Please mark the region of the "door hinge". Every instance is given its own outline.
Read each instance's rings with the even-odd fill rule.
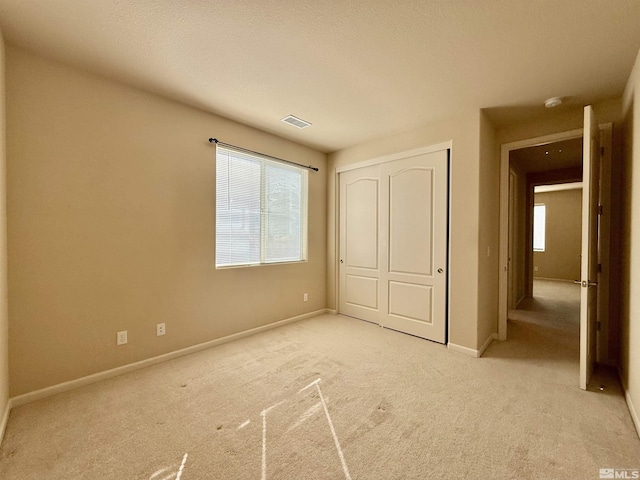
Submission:
[[[596,325],[597,332],[598,331],[602,330],[601,329],[601,323],[599,320]]]
[[[600,262],[597,266],[597,271],[598,273],[602,273],[602,265]]]
[[[605,149],[604,147],[600,147],[600,151],[602,157],[603,155],[604,157]]]
[[[603,215],[603,205],[598,205],[598,215]]]

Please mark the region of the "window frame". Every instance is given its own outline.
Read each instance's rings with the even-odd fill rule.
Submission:
[[[546,218],[547,220],[546,203],[535,203],[533,210],[533,217],[532,240],[532,246],[534,252],[546,252]],[[536,248],[536,225],[538,225],[536,221],[536,208],[539,208],[542,207],[543,214],[542,235],[542,248]]]
[[[255,152],[250,152],[240,148],[236,149],[229,146],[216,145],[216,160],[215,227],[214,234],[215,238],[214,261],[216,269],[223,269],[264,266],[269,265],[286,265],[300,263],[308,262],[308,213],[309,179],[308,170],[302,166],[298,166],[286,161],[279,161],[273,157]],[[219,154],[229,154],[229,162],[232,156],[242,159],[259,163],[260,174],[259,187],[260,208],[259,261],[245,261],[233,263],[219,263],[218,254],[219,250],[218,231],[218,223],[219,213],[218,196],[219,179],[218,175],[219,165]],[[300,256],[288,260],[280,258],[273,260],[268,260],[266,256],[269,243],[269,236],[266,232],[270,214],[267,208],[268,196],[267,188],[268,178],[267,171],[268,167],[278,168],[286,171],[295,172],[300,175],[299,202],[299,248]]]

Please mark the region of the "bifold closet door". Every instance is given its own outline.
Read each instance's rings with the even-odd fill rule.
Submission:
[[[448,150],[416,155],[370,167],[348,171],[340,175],[340,312],[377,323],[386,327],[442,343],[446,341],[448,177]]]

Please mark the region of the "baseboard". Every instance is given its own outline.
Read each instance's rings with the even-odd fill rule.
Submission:
[[[624,394],[627,405],[633,422],[636,429],[636,432],[640,439],[640,418],[635,408],[630,395],[628,391],[627,385],[625,381],[619,366],[617,367],[618,375]]]
[[[451,342],[448,343],[447,348],[453,351],[477,358],[481,357],[484,352],[488,347],[494,339],[498,339],[498,333],[492,333],[478,350],[474,349],[451,343]]]
[[[337,315],[337,313],[338,313],[336,309],[325,309],[325,313],[328,314]]]
[[[127,373],[190,354],[272,329],[329,312],[327,308],[289,318],[241,332],[157,356],[133,363],[73,380],[16,396],[9,400],[11,408],[61,393]]]
[[[636,432],[640,439],[640,418],[632,402],[632,400],[626,388],[624,391],[627,404],[634,424],[636,429]]]
[[[12,404],[12,400],[8,399],[5,409],[0,420],[0,445],[1,445],[4,438],[4,436],[10,413],[10,411],[13,405]]]
[[[446,347],[450,350],[470,356],[474,357],[478,357],[478,350],[473,349],[459,345],[449,342]]]
[[[463,354],[474,357],[479,357],[478,352],[479,354],[478,350],[473,349],[459,345],[449,342],[447,346],[448,349]]]
[[[547,277],[533,277],[533,281],[538,280],[550,281],[568,283],[574,283],[574,280],[572,279],[549,278]]]
[[[498,335],[497,333],[493,333],[489,335],[489,336],[483,344],[478,351],[478,357],[481,357],[492,342],[494,339],[498,339]]]

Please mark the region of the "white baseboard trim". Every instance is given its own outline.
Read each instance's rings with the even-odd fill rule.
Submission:
[[[640,417],[634,406],[625,381],[621,371],[620,366],[617,367],[618,375],[623,391],[628,408],[637,433],[640,438]]]
[[[13,405],[11,399],[8,399],[6,404],[5,409],[0,420],[0,444],[1,444],[4,438],[4,436],[10,413],[10,411]]]
[[[498,339],[498,335],[497,333],[493,333],[489,335],[489,336],[480,348],[478,352],[478,357],[481,357],[492,342],[494,339]]]
[[[570,283],[574,283],[574,280],[572,279],[550,278],[552,277],[535,277],[534,275],[533,280],[537,280],[552,281],[557,282]]]
[[[325,313],[335,315],[339,314],[338,313],[336,309],[325,309]]]
[[[190,354],[239,339],[322,314],[328,313],[327,308],[289,318],[206,342],[195,345],[171,352],[94,374],[13,397],[9,400],[11,408],[26,404],[30,402],[68,391],[76,388],[94,383],[127,373]]]
[[[453,351],[477,358],[479,356],[478,354],[478,350],[473,349],[459,345],[449,342],[447,346],[448,349]]]
[[[451,342],[448,343],[447,348],[453,351],[467,355],[477,358],[481,357],[484,352],[488,347],[494,339],[498,339],[498,333],[492,333],[478,350],[474,349],[451,343]]]
[[[628,407],[638,435],[640,438],[640,418],[632,402],[632,400],[626,388],[624,392],[626,401]]]

